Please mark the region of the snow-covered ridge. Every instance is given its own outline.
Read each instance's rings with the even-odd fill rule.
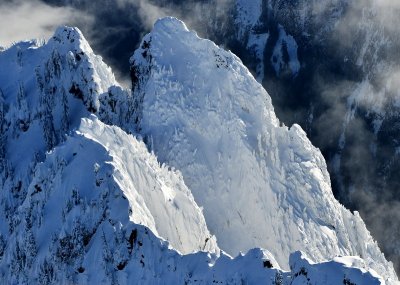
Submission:
[[[323,160],[314,149],[298,126],[290,128],[280,127],[268,95],[233,54],[220,49],[210,41],[200,39],[176,19],[166,18],[156,23],[153,33],[147,37],[133,58],[132,79],[135,84],[133,96],[118,86],[111,71],[93,51],[78,29],[61,27],[46,45],[38,45],[28,42],[18,44],[0,53],[0,78],[1,176],[2,190],[0,194],[0,280],[12,284],[123,284],[135,282],[141,284],[238,284],[243,283],[296,284],[300,282],[342,284],[378,284],[385,281],[369,269],[372,267],[391,283],[390,266],[377,253],[374,265],[369,258],[369,253],[378,250],[368,235],[362,236],[373,249],[362,253],[366,261],[349,264],[347,259],[315,264],[299,253],[289,254],[304,248],[305,237],[312,241],[319,238],[306,232],[293,242],[301,217],[314,218],[320,209],[310,208],[304,213],[304,207],[329,194],[323,193],[304,202],[301,197],[307,192],[293,186],[289,192],[274,200],[252,200],[254,205],[264,204],[263,209],[272,216],[261,215],[256,205],[253,217],[247,217],[249,211],[243,208],[244,220],[230,217],[253,193],[236,192],[237,181],[248,175],[247,166],[257,179],[259,168],[251,161],[235,158],[236,152],[231,143],[247,157],[255,155],[271,180],[277,174],[288,170],[279,162],[281,153],[276,152],[269,170],[263,163],[267,145],[277,149],[277,143],[285,146],[289,156],[300,155],[312,171],[303,179],[313,185],[312,175],[320,177],[315,183],[327,184]],[[171,152],[192,143],[191,139],[201,139],[202,145],[197,145],[190,157],[183,152],[176,151],[177,158],[192,168],[193,177],[184,168],[173,171],[166,165],[160,166],[157,160],[165,160],[163,153],[157,158],[131,134],[136,129],[147,135],[150,126],[145,115],[153,116],[158,123],[157,110],[162,118],[158,132],[146,137],[147,145],[156,149],[159,134],[164,135]],[[275,241],[266,249],[285,253],[274,256],[266,250],[254,249],[233,259],[224,253],[218,256],[219,250],[205,223],[216,225],[222,221],[233,222],[230,226],[222,226],[220,236],[223,244],[244,251],[255,246],[263,246],[258,231],[234,233],[235,226],[251,228],[248,218],[255,218],[251,221]],[[216,184],[217,195],[221,184],[227,191],[224,197],[215,195],[204,208],[206,220],[192,196],[192,186],[201,181],[206,186],[224,179],[227,172],[231,175],[226,183]],[[193,135],[183,139],[181,124],[191,123]],[[318,252],[306,249],[306,256],[313,260],[325,261]],[[211,207],[220,203],[213,222],[208,219]],[[286,212],[280,218],[276,218],[277,200]],[[360,228],[357,233],[365,233],[361,219],[356,217],[354,225]],[[332,228],[325,224],[320,229],[328,236],[332,234]],[[167,139],[171,133],[168,124],[174,126],[174,141]],[[221,166],[225,168],[216,168],[217,178],[207,167]],[[330,251],[329,242],[316,249]],[[168,101],[168,109],[158,100],[160,96]],[[269,132],[280,141],[267,140]],[[230,158],[238,163],[224,164]],[[285,185],[273,191],[285,191]],[[199,250],[210,251],[182,255]],[[238,125],[241,140],[237,140]],[[201,155],[205,161],[195,161]],[[330,193],[329,185],[322,188]],[[220,152],[211,147],[215,143]],[[379,263],[389,269],[378,268]],[[175,44],[169,47],[167,39]],[[221,134],[225,137],[215,142]],[[219,79],[221,86],[214,84]],[[283,226],[272,223],[282,222]]]
[[[131,58],[134,100],[139,103],[138,128],[161,162],[165,162],[181,171],[198,204],[203,207],[206,220],[211,232],[216,235],[220,247],[232,255],[259,246],[269,249],[283,268],[288,268],[288,260],[291,253],[300,249],[317,262],[331,259],[338,255],[360,255],[366,260],[367,266],[375,270],[390,282],[397,279],[392,264],[388,263],[357,213],[353,215],[336,201],[332,193],[329,176],[324,159],[319,150],[312,145],[301,128],[295,125],[290,128],[281,126],[275,115],[269,95],[254,79],[236,56],[219,48],[210,41],[201,39],[181,22],[170,17],[157,22],[152,32],[145,37],[141,46]]]
[[[238,284],[245,282],[252,284],[298,284],[307,280],[311,284],[342,284],[347,281],[356,284],[384,284],[383,280],[373,272],[366,271],[359,259],[357,264],[348,265],[354,258],[343,258],[327,263],[313,264],[302,253],[294,253],[290,258],[291,272],[281,270],[271,254],[266,250],[254,249],[233,259],[222,252],[220,256],[205,252],[181,255],[169,246],[167,242],[154,235],[155,231],[139,224],[133,215],[141,212],[141,220],[146,214],[141,211],[146,203],[135,203],[132,189],[121,189],[121,177],[124,173],[118,160],[126,159],[143,166],[132,173],[136,187],[145,181],[172,175],[169,171],[154,164],[155,158],[147,152],[145,146],[118,128],[105,125],[95,117],[82,119],[81,126],[61,145],[56,147],[36,169],[27,197],[17,213],[20,220],[7,242],[1,238],[2,257],[0,264],[1,279],[14,284],[128,284],[132,282],[142,284]],[[130,149],[117,154],[108,150],[111,144]],[[187,208],[181,208],[184,214],[202,213],[197,209],[191,211]],[[195,236],[203,233],[194,228],[186,232]],[[182,206],[182,196],[174,200]],[[172,218],[165,223],[176,221]],[[12,270],[7,270],[10,263]],[[165,189],[157,189],[164,193]],[[157,205],[162,208],[164,203]]]
[[[155,156],[150,154],[143,142],[139,142],[133,137],[128,135],[120,129],[106,126],[97,119],[93,120],[83,119],[78,131],[79,134],[104,146],[112,161],[106,163],[114,168],[113,179],[129,202],[130,212],[130,219],[133,223],[146,226],[155,234],[169,241],[174,248],[185,254],[199,251],[218,252],[214,238],[209,233],[203,215],[195,202],[191,193],[184,183],[180,173],[174,173],[165,166],[160,167]],[[95,163],[93,167],[96,174],[100,171],[100,165]],[[96,185],[104,183],[105,178],[96,178]],[[87,184],[78,188],[89,189],[95,185]]]

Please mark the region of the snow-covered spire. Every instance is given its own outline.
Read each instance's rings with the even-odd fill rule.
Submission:
[[[83,48],[89,52],[93,51],[92,50],[82,33],[79,29],[75,27],[61,26],[56,29],[56,30],[53,36],[49,41],[50,43],[53,41],[58,42],[66,47],[71,48],[80,49],[79,46],[81,45],[85,46]]]
[[[254,247],[262,247],[270,250],[283,268],[288,268],[289,255],[300,249],[316,262],[333,258],[337,255],[358,255],[363,257],[369,266],[390,280],[397,280],[392,264],[387,262],[359,216],[352,214],[338,203],[333,196],[325,161],[320,151],[313,146],[300,126],[295,125],[290,128],[281,125],[275,115],[270,97],[236,56],[220,48],[210,41],[199,38],[194,32],[189,31],[183,23],[173,18],[163,18],[156,23],[152,32],[145,37],[141,46],[131,59],[134,82],[133,91],[138,112],[137,116],[138,128],[160,160],[180,170],[199,205],[203,207],[206,220],[211,232],[215,234],[222,249],[233,255]]]

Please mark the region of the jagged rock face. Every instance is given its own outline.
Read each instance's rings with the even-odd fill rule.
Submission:
[[[242,283],[295,284],[307,282],[314,284],[380,284],[386,280],[390,285],[396,277],[372,241],[361,220],[330,200],[324,200],[330,191],[323,159],[306,138],[300,127],[279,127],[267,93],[258,85],[236,57],[189,33],[179,20],[167,18],[157,23],[151,41],[147,37],[135,55],[131,76],[135,84],[133,96],[118,85],[110,69],[94,54],[78,29],[61,27],[47,44],[31,42],[19,43],[0,53],[1,137],[0,250],[0,279],[7,284],[124,284],[128,283],[153,284],[237,284]],[[275,202],[282,202],[289,217],[281,216],[285,227],[270,225],[282,231],[286,227],[297,227],[303,214],[313,220],[321,206],[300,211],[305,205],[301,198],[309,189],[296,188],[296,183],[309,183],[315,194],[327,205],[333,204],[339,212],[330,212],[329,225],[341,225],[344,221],[352,224],[370,248],[362,248],[353,240],[356,253],[359,248],[365,259],[346,257],[315,264],[302,253],[288,255],[290,271],[283,271],[273,256],[267,250],[255,249],[234,259],[219,251],[214,238],[209,232],[204,218],[181,174],[165,165],[160,166],[154,154],[150,154],[145,145],[130,134],[137,130],[144,134],[150,125],[146,123],[147,104],[156,91],[175,91],[179,96],[182,86],[193,87],[192,91],[213,95],[214,84],[208,81],[207,70],[221,70],[219,80],[226,83],[236,78],[229,96],[219,90],[220,98],[205,97],[193,104],[202,103],[206,98],[217,116],[203,122],[203,134],[214,131],[218,138],[227,121],[232,128],[231,138],[236,139],[238,121],[245,146],[257,147],[255,155],[265,167],[261,159],[272,153],[276,169],[266,169],[267,179],[286,177],[282,161],[288,162],[294,171],[302,170],[295,165],[305,163],[310,172],[299,180],[295,177],[276,191],[284,196],[272,201],[262,200],[271,215],[277,208]],[[162,49],[154,50],[157,44],[162,45],[164,36],[175,36],[179,39],[202,43],[179,55],[166,48],[167,58],[159,57]],[[187,64],[198,59],[192,53],[211,56],[200,69],[188,71],[183,67],[178,75],[176,66],[172,64],[167,68],[154,69],[157,60],[164,64],[172,63],[181,55],[186,55]],[[166,109],[155,100],[162,117],[171,123],[178,109]],[[230,118],[218,117],[222,108],[235,111],[241,106],[241,123],[233,112]],[[294,250],[301,241],[292,242],[293,237],[282,237],[280,245]],[[325,252],[331,249],[332,229],[325,225],[326,247],[318,247]],[[277,142],[282,143],[288,152],[270,152],[264,147],[269,143],[274,151]],[[163,85],[159,90],[149,88],[150,78]],[[186,179],[195,181],[201,175],[210,173],[200,169],[199,173]],[[172,107],[177,106],[176,96],[165,97]],[[239,101],[232,100],[236,87],[246,87],[238,93]],[[310,258],[320,260],[321,253],[308,251]],[[221,160],[226,162],[226,154],[235,156],[237,152],[221,153]],[[195,116],[188,121],[197,132]],[[158,142],[146,136],[148,144],[155,146]],[[168,129],[163,135],[167,145],[170,133]],[[291,185],[291,190],[287,200],[284,189]],[[254,220],[262,225],[266,222],[262,216]],[[208,149],[209,143],[205,140],[202,150]],[[186,163],[191,157],[178,156]],[[264,137],[256,136],[260,128]],[[227,163],[220,171],[230,169]],[[179,102],[185,107],[185,97]],[[339,214],[347,217],[335,220]],[[201,114],[200,107],[193,115]],[[219,212],[229,218],[230,213]],[[371,267],[376,269],[383,277],[374,272]],[[216,214],[217,223],[222,218]],[[244,148],[244,155],[251,154]],[[309,202],[318,200],[313,196]]]
[[[156,23],[152,32],[145,37],[141,46],[131,58],[134,100],[140,103],[138,117],[139,130],[158,158],[181,171],[186,182],[200,206],[204,207],[204,212],[207,223],[222,249],[234,255],[241,250],[246,250],[259,245],[270,250],[281,266],[288,269],[288,259],[291,252],[300,249],[317,261],[329,259],[338,254],[361,255],[377,272],[395,279],[395,274],[391,264],[387,263],[358,215],[353,215],[339,204],[334,198],[331,190],[329,177],[322,154],[313,147],[300,127],[294,124],[290,129],[281,125],[275,115],[269,95],[254,79],[236,56],[219,48],[210,41],[200,39],[176,19],[166,19]]]

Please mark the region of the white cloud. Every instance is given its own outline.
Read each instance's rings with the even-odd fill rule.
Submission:
[[[229,11],[234,7],[234,0],[213,0],[209,1],[187,0],[177,4],[172,1],[169,2],[144,0],[115,0],[115,3],[120,7],[130,8],[135,7],[141,21],[144,25],[146,29],[151,30],[157,19],[169,16],[176,17],[184,21],[188,27],[205,36],[210,36],[206,27],[210,22],[219,20],[222,22],[226,22],[227,18],[230,17]]]
[[[52,7],[36,0],[26,1],[17,0],[9,2],[0,2],[0,46],[8,46],[15,42],[27,39],[40,38],[48,38],[53,34],[56,27],[60,25],[70,25],[79,22],[90,22],[90,17],[80,12],[68,7]]]
[[[145,24],[147,28],[151,28],[156,20],[158,19],[169,15],[172,14],[167,8],[162,8],[158,6],[152,4],[147,1],[143,0],[139,0],[141,1],[138,1],[139,14],[142,20]]]

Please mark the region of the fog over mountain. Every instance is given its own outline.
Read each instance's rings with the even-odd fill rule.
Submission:
[[[289,127],[294,123],[300,124],[314,145],[320,148],[327,162],[335,196],[343,204],[353,210],[359,211],[367,226],[389,260],[394,262],[396,270],[400,272],[400,111],[400,45],[399,20],[400,4],[390,0],[371,1],[357,1],[337,0],[309,1],[259,0],[255,1],[227,0],[222,1],[110,0],[89,1],[73,0],[35,0],[27,2],[22,0],[3,0],[0,4],[0,25],[8,28],[0,30],[0,45],[7,47],[13,42],[25,38],[40,37],[49,38],[59,24],[65,24],[79,27],[94,49],[113,69],[119,82],[129,88],[131,84],[129,59],[140,44],[144,35],[151,30],[156,19],[165,16],[174,16],[181,19],[201,36],[210,39],[239,56],[271,96],[277,117]],[[16,18],[23,22],[15,23]]]

